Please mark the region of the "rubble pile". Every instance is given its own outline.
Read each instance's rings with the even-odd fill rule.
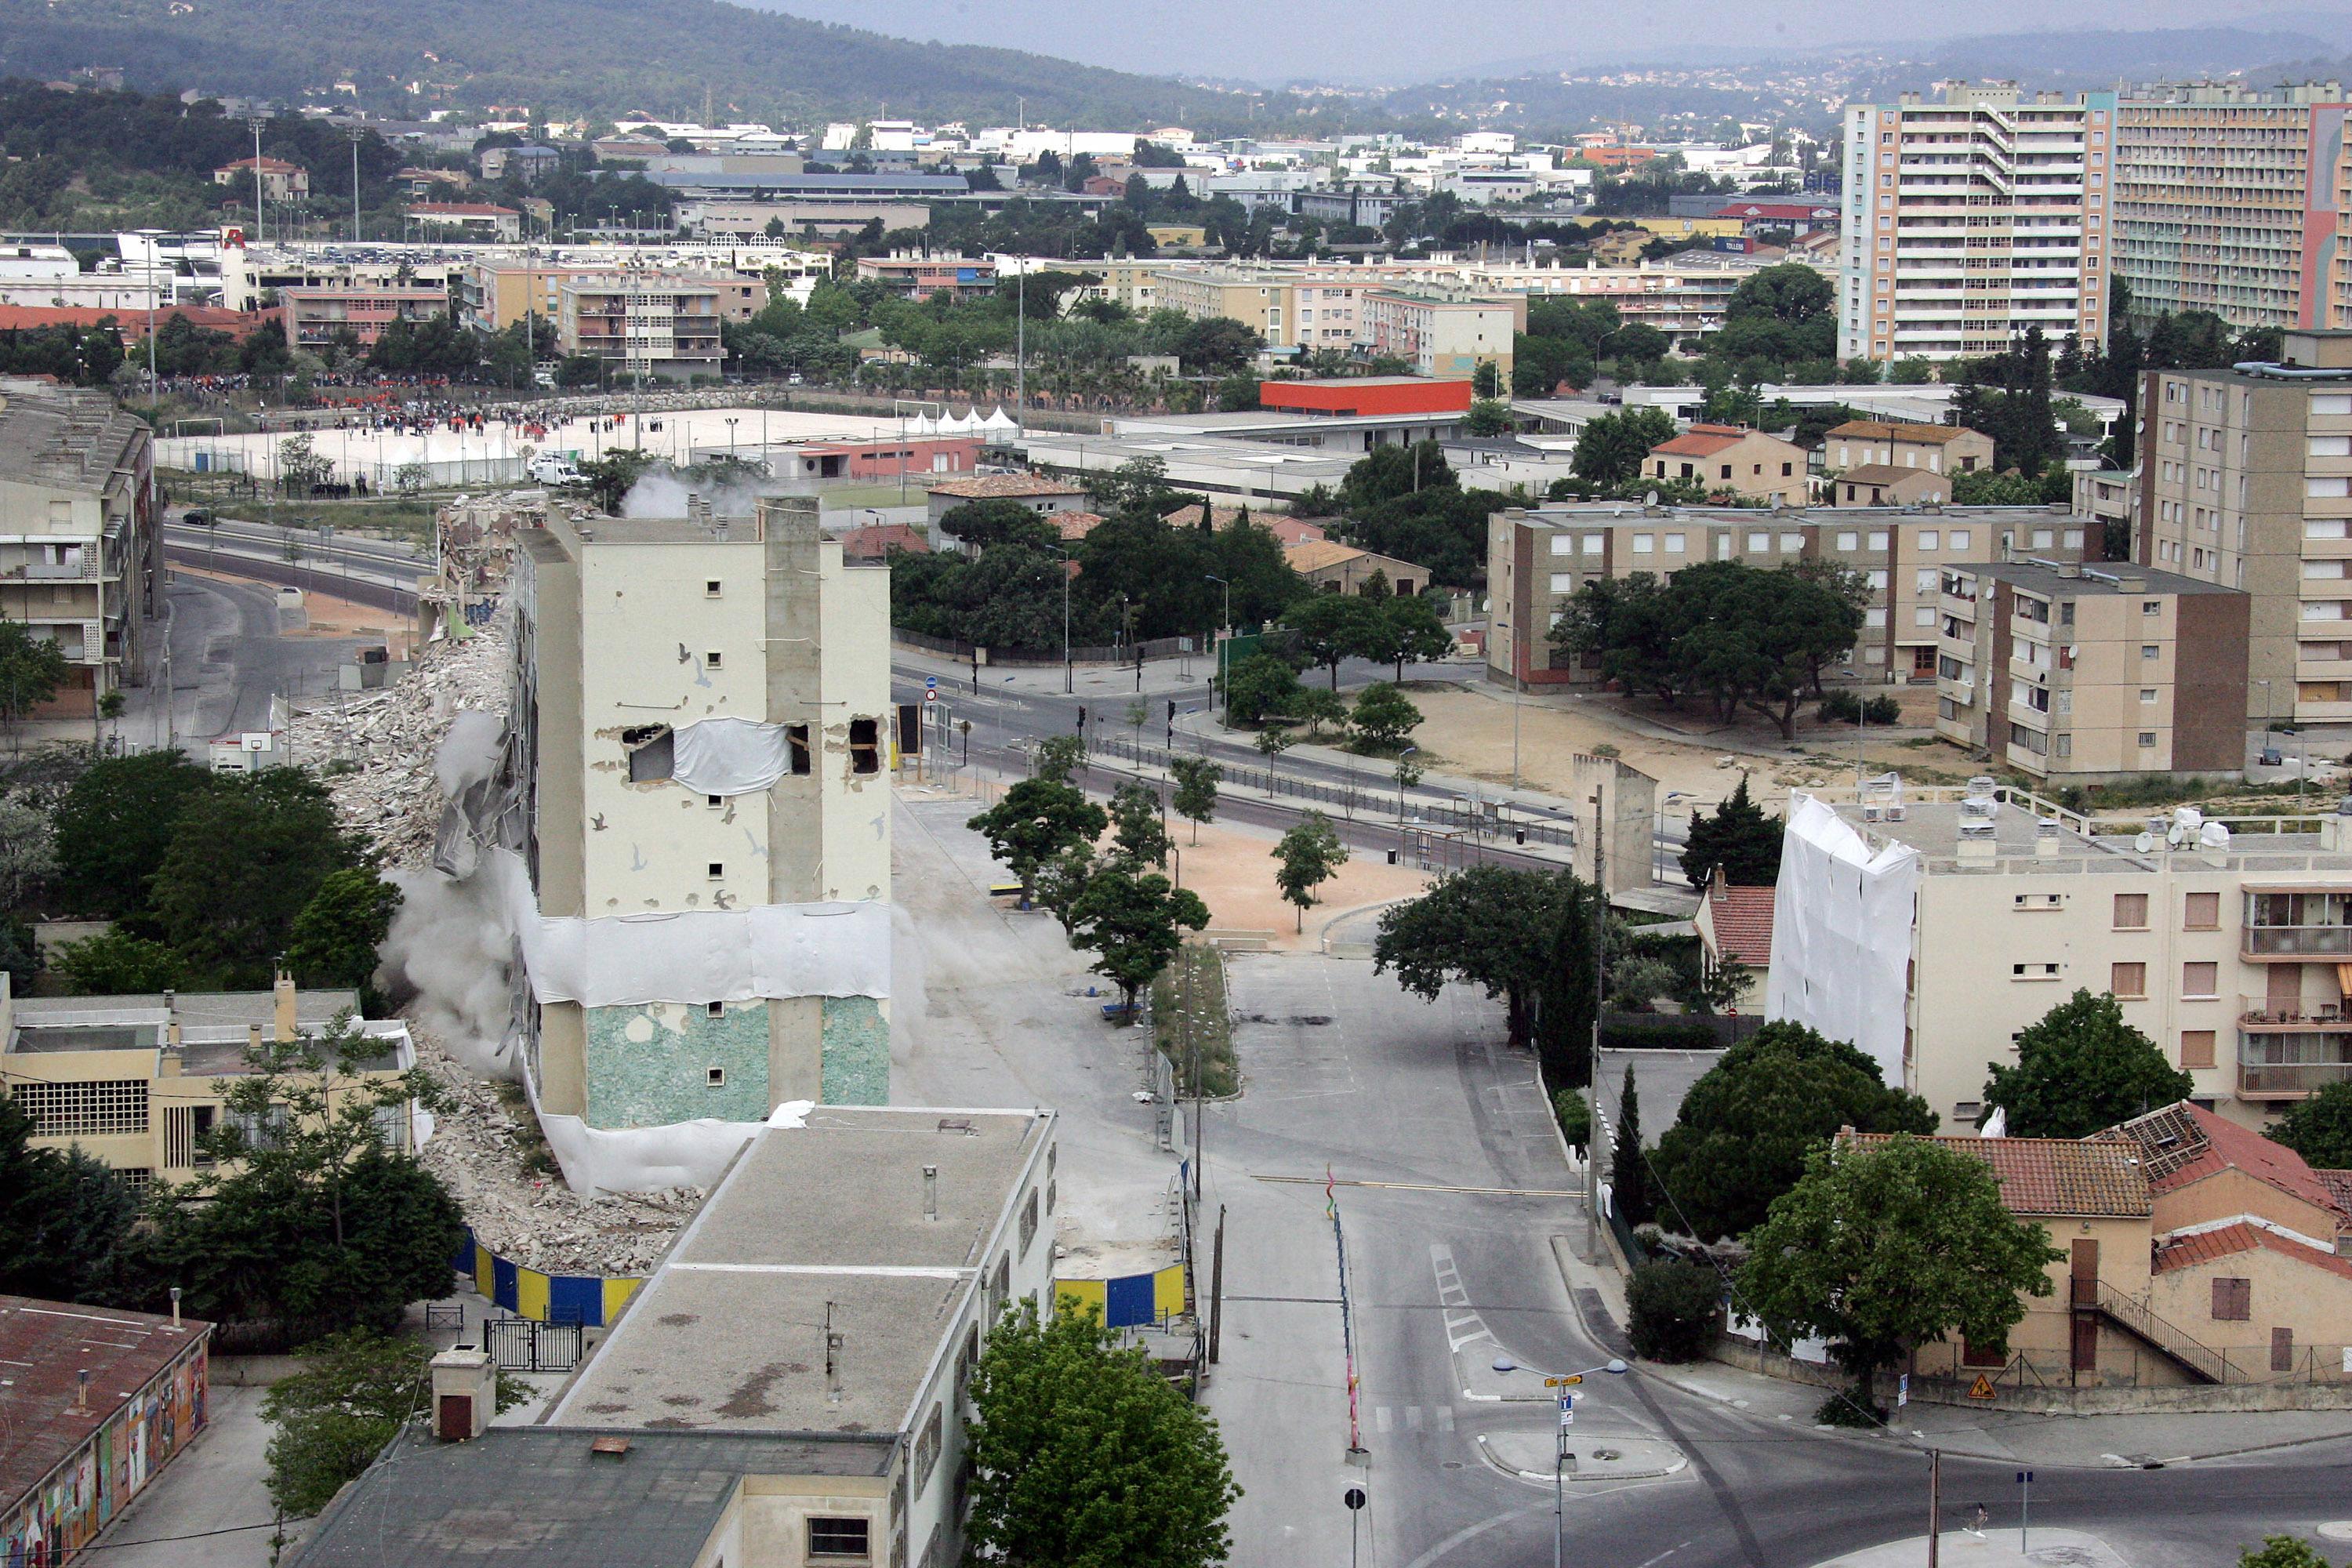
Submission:
[[[446,593],[460,591],[470,600],[496,595],[503,586],[509,573],[518,531],[545,526],[549,498],[543,490],[522,490],[474,497],[459,496],[437,511],[436,532],[439,568],[436,586]]]
[[[413,1029],[418,1062],[442,1083],[448,1098],[419,1157],[456,1195],[480,1246],[521,1266],[551,1274],[631,1277],[647,1275],[704,1195],[695,1187],[589,1198],[573,1193],[555,1171],[519,1101],[522,1120],[510,1112],[499,1087],[474,1076],[428,1035]],[[532,1166],[536,1155],[544,1173]]]
[[[292,716],[287,729],[297,757],[331,759],[321,770],[341,822],[376,849],[386,867],[419,868],[427,863],[444,802],[435,772],[435,754],[456,713],[468,710],[505,714],[509,703],[510,660],[504,616],[462,640],[438,639],[420,648],[415,668],[397,683],[357,700],[346,700]]]

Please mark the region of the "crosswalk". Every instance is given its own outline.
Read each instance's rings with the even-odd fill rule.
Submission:
[[[1375,1430],[1382,1434],[1389,1434],[1401,1426],[1407,1433],[1423,1431],[1425,1426],[1440,1434],[1451,1434],[1454,1428],[1454,1414],[1452,1408],[1443,1405],[1430,1406],[1425,1413],[1423,1406],[1416,1405],[1395,1407],[1384,1405],[1374,1407]]]
[[[1477,1312],[1469,1306],[1469,1299],[1450,1249],[1442,1244],[1432,1244],[1430,1248],[1450,1352],[1458,1352],[1465,1345],[1493,1337]]]

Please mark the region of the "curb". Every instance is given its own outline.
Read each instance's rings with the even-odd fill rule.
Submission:
[[[1562,1471],[1560,1479],[1570,1484],[1580,1481],[1600,1480],[1616,1482],[1664,1478],[1678,1473],[1689,1466],[1688,1456],[1678,1451],[1675,1462],[1664,1468],[1601,1472]],[[1487,1435],[1480,1434],[1474,1440],[1482,1460],[1496,1472],[1507,1478],[1546,1486],[1551,1485],[1555,1479],[1551,1472],[1531,1472],[1512,1468],[1495,1457],[1489,1448]]]

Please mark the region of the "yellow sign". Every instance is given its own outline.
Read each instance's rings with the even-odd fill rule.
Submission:
[[[1975,1400],[1990,1400],[1996,1398],[1996,1392],[1988,1376],[1979,1373],[1969,1391],[1969,1398]]]
[[[1581,1374],[1575,1375],[1548,1377],[1544,1380],[1546,1387],[1571,1386],[1580,1385],[1584,1381]]]

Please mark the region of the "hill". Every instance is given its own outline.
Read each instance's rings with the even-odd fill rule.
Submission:
[[[138,89],[191,88],[291,100],[329,96],[338,80],[355,84],[361,101],[380,113],[416,115],[430,108],[527,104],[561,115],[701,117],[708,91],[714,111],[727,118],[785,120],[891,114],[1010,123],[1024,98],[1029,121],[1147,129],[1187,115],[1190,123],[1246,123],[1253,98],[1001,48],[920,44],[707,0],[0,0],[0,76],[53,79],[87,66],[120,67]]]

